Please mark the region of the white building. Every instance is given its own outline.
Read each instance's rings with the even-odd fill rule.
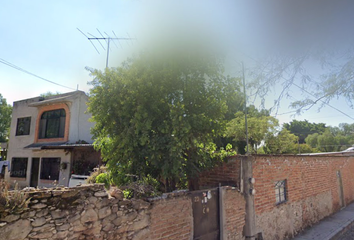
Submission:
[[[9,168],[5,175],[5,180],[11,184],[18,183],[20,187],[30,186],[35,187],[40,186],[49,187],[56,184],[68,186],[69,180],[71,174],[87,175],[92,169],[101,163],[100,154],[93,149],[93,141],[90,132],[93,123],[89,122],[90,114],[86,113],[88,98],[84,92],[79,91],[47,97],[37,97],[14,102],[13,109],[7,159],[9,160],[10,164]]]

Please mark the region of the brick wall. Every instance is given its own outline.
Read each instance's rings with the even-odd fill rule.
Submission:
[[[199,185],[201,189],[211,188],[214,187],[218,187],[220,182],[222,186],[235,186],[239,187],[240,185],[240,169],[241,159],[245,158],[243,156],[235,156],[228,158],[227,162],[219,165],[211,170],[201,173],[199,177]]]
[[[340,195],[341,189],[338,174],[339,170],[342,179],[343,197],[345,204],[348,204],[354,200],[354,157],[342,156],[307,156],[285,155],[255,155],[250,157],[252,160],[253,176],[256,180],[254,187],[256,191],[255,198],[255,209],[257,230],[263,233],[264,239],[285,239],[293,237],[305,228],[312,225],[327,216],[339,210],[342,206]],[[201,188],[217,186],[219,183],[236,182],[238,187],[240,180],[241,160],[245,158],[240,156],[231,157],[228,162],[221,165],[210,171],[200,174],[200,184]],[[287,201],[277,205],[275,194],[275,181],[286,180],[287,196]],[[242,206],[242,204],[228,205],[226,207],[229,214],[228,218],[231,222],[237,212],[236,209]],[[229,229],[230,236],[235,236],[241,231],[237,228]],[[236,226],[243,225],[242,222],[234,225]],[[242,208],[238,210],[242,212]]]
[[[253,176],[256,180],[255,187],[256,191],[255,200],[255,206],[257,226],[260,232],[261,230],[265,239],[278,239],[289,238],[295,235],[303,229],[317,222],[323,218],[337,211],[341,208],[339,179],[337,176],[337,171],[341,172],[343,186],[345,203],[348,204],[354,200],[354,158],[350,157],[336,156],[276,156],[264,155],[262,156],[254,156],[253,165]],[[274,185],[276,181],[287,179],[287,201],[276,206],[275,191]]]
[[[224,239],[240,240],[243,239],[243,228],[245,224],[245,201],[243,195],[239,193],[238,189],[232,188],[224,188],[224,213],[225,217],[224,228]]]
[[[188,192],[180,194],[170,194],[166,195],[166,198],[159,198],[152,201],[150,235],[151,239],[158,240],[186,240],[193,239],[193,217],[192,200]],[[223,226],[220,226],[220,230],[223,231],[225,240],[240,240],[244,239],[242,233],[245,222],[245,201],[243,196],[238,189],[231,187],[222,187],[223,208],[220,210],[223,214]]]
[[[190,197],[186,196],[180,196],[182,197],[166,198],[162,198],[154,201],[151,211],[151,225],[150,227],[151,239],[157,240],[161,240],[166,239],[172,240],[176,239],[181,240],[188,240],[192,238],[193,234],[193,228],[192,203]]]

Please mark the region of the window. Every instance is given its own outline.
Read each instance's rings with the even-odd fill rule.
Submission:
[[[60,164],[60,158],[42,158],[41,167],[41,174],[40,178],[42,179],[51,180],[59,180]]]
[[[280,180],[282,181],[277,181],[275,184],[275,190],[276,200],[276,204],[279,204],[285,202],[287,200],[286,195],[286,180]]]
[[[25,117],[23,118],[18,118],[17,121],[16,136],[25,135],[29,135],[30,131],[30,129],[31,117]]]
[[[64,137],[65,125],[66,114],[64,109],[59,109],[57,110],[47,111],[43,113],[40,120],[39,133],[39,137],[40,139],[49,138],[60,138]]]
[[[13,158],[11,164],[11,168],[10,177],[26,178],[27,167],[28,159],[29,158]]]

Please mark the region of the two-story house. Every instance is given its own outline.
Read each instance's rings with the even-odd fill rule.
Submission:
[[[88,120],[92,116],[87,112],[87,105],[88,97],[83,91],[76,91],[68,93],[46,97],[37,97],[14,102],[10,132],[8,152],[7,158],[9,162],[8,170],[5,175],[5,180],[11,184],[18,183],[20,188],[28,186],[35,187],[50,187],[56,184],[68,186],[71,174],[88,175],[91,170],[101,163],[100,153],[94,150],[92,136],[90,133],[90,129],[94,124]]]

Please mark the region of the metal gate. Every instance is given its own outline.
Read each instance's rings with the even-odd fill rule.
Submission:
[[[192,196],[193,219],[194,223],[194,229],[193,240],[220,240],[220,223],[219,219],[220,215],[219,204],[219,188],[214,188],[216,189],[211,189],[192,192],[191,196]]]

